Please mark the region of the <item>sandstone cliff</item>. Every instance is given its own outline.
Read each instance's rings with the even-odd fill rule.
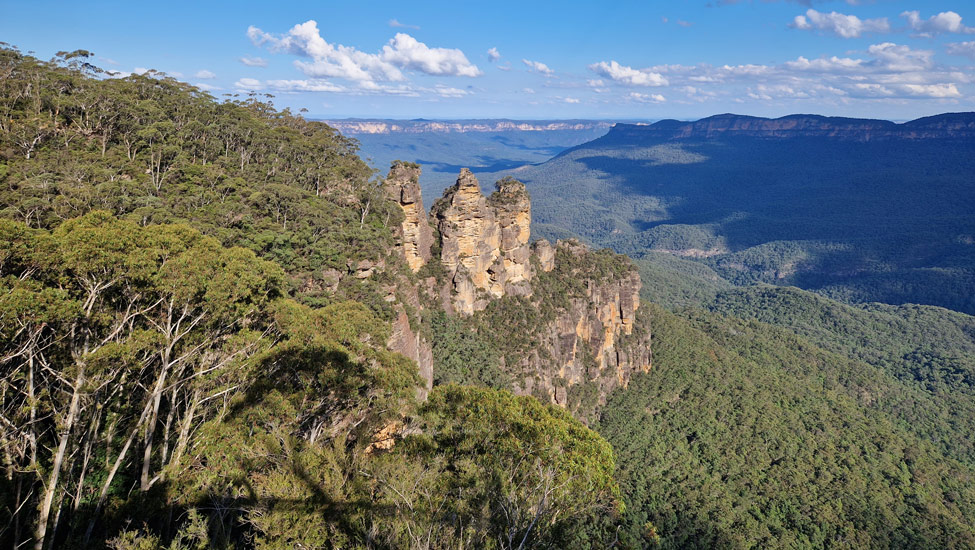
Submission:
[[[636,269],[626,258],[607,251],[594,251],[575,241],[559,241],[554,250],[551,273],[541,273],[534,283],[537,292],[527,306],[543,312],[532,337],[533,343],[510,355],[514,362],[505,368],[515,374],[515,392],[531,394],[568,408],[584,421],[591,416],[614,388],[627,386],[634,372],[647,372],[651,368],[650,327],[646,312],[640,310],[639,294],[642,284]],[[536,255],[540,251],[552,246],[545,243],[536,247]]]
[[[589,420],[613,389],[627,385],[633,373],[649,371],[651,363],[649,318],[639,307],[640,277],[628,258],[606,251],[594,251],[576,241],[560,241],[554,246],[544,239],[530,244],[531,204],[525,185],[508,177],[496,183],[497,190],[486,198],[475,175],[464,168],[455,182],[431,208],[428,224],[418,186],[419,166],[399,162],[393,166],[384,184],[388,197],[403,209],[404,218],[397,231],[405,261],[422,279],[405,297],[398,296],[390,347],[417,361],[428,388],[436,376],[433,353],[407,310],[416,311],[418,319],[425,308],[444,309],[496,354],[506,385],[518,393],[532,395],[567,408],[582,420]],[[500,380],[483,380],[496,385]]]
[[[433,206],[431,215],[438,231],[440,244],[440,259],[451,285],[452,298],[448,304],[453,311],[467,315],[484,309],[491,300],[507,295],[527,296],[532,293],[530,283],[532,277],[529,242],[531,215],[529,198],[523,184],[514,180],[503,180],[497,183],[498,189],[489,199],[482,194],[477,178],[465,167],[461,172],[454,186],[448,188]]]
[[[383,186],[388,197],[398,204],[403,210],[404,220],[395,231],[408,266],[416,273],[431,257],[430,249],[433,242],[432,230],[428,222],[422,199],[419,183],[420,169],[418,165],[407,163],[394,163],[389,172]]]

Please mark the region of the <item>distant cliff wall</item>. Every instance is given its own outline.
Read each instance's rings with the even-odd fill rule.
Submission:
[[[648,125],[616,124],[604,139],[608,141],[624,137],[631,138],[635,137],[665,140],[700,139],[715,139],[726,135],[767,139],[813,138],[818,137],[854,141],[910,140],[921,139],[969,139],[975,137],[975,113],[951,113],[923,118],[900,124],[883,120],[861,119],[812,115],[791,115],[775,119],[729,114],[718,115],[691,122],[664,120]]]

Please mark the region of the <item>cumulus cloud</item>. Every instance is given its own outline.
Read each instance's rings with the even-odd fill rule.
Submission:
[[[652,87],[668,85],[668,80],[658,72],[656,72],[651,69],[634,69],[628,66],[624,66],[615,61],[608,62],[603,61],[591,65],[587,68],[599,75],[625,85],[638,86],[647,86]]]
[[[263,87],[261,81],[256,79],[250,78],[242,78],[233,84],[237,88],[247,90],[258,90]]]
[[[565,97],[564,99],[563,97],[563,102],[570,104],[579,104],[580,102],[581,101],[577,98],[571,97]]]
[[[483,73],[468,60],[460,49],[432,48],[405,33],[398,33],[376,54],[362,52],[352,47],[331,44],[322,37],[315,21],[311,20],[295,26],[283,35],[271,35],[254,26],[248,28],[247,35],[255,45],[267,47],[273,52],[286,53],[310,59],[310,61],[296,60],[294,65],[308,76],[319,78],[335,77],[358,82],[391,82],[406,81],[403,70],[412,70],[431,75],[444,76],[478,76]]]
[[[800,55],[796,60],[787,62],[786,61],[785,66],[791,69],[803,71],[835,72],[850,71],[855,71],[861,69],[866,61],[861,59],[841,58],[835,56],[810,60]]]
[[[313,79],[309,80],[267,80],[267,86],[278,91],[289,92],[346,92],[346,88],[326,80]]]
[[[887,18],[861,19],[854,15],[849,15],[836,12],[825,13],[812,9],[808,9],[805,15],[796,16],[790,26],[794,28],[806,30],[819,30],[832,33],[844,38],[855,38],[866,32],[886,33],[890,31],[890,26]]]
[[[221,87],[204,83],[196,83],[193,85],[202,90],[207,91],[212,91],[221,90]]]
[[[883,42],[870,46],[858,55],[811,58],[803,56],[775,65],[748,64],[715,66],[707,64],[689,65],[674,64],[649,67],[642,71],[656,73],[669,82],[668,89],[683,93],[688,99],[699,101],[719,97],[736,97],[742,100],[792,100],[815,99],[819,101],[846,101],[850,98],[868,98],[952,100],[967,96],[960,86],[975,83],[975,76],[956,68],[936,64],[933,50],[911,48],[907,45]],[[960,44],[949,48],[964,56],[969,49],[975,50],[975,46]],[[614,72],[625,79],[630,73],[621,68]],[[612,67],[608,62],[602,69],[609,73]]]
[[[666,101],[666,99],[663,95],[659,94],[644,94],[636,92],[630,92],[626,97],[631,100],[642,103],[662,103]]]
[[[971,34],[975,33],[975,27],[970,27],[962,24],[962,18],[958,13],[951,11],[942,12],[927,19],[922,19],[918,10],[904,11],[900,16],[906,19],[910,28],[922,36],[931,36],[943,33],[956,33]]]
[[[247,57],[240,57],[239,61],[245,65],[252,67],[267,67],[267,61],[260,57],[249,58]]]
[[[403,69],[419,71],[429,75],[448,76],[461,76],[474,77],[483,74],[475,65],[471,64],[461,50],[444,48],[431,48],[409,35],[402,33],[398,33],[383,48],[381,58],[385,61]]]
[[[890,42],[886,42],[881,44],[871,45],[868,50],[885,69],[892,71],[916,71],[930,68],[933,64],[933,59],[934,52],[930,50],[914,50],[905,45],[898,45]]]
[[[545,64],[541,62],[528,60],[529,59],[522,59],[522,62],[528,67],[529,71],[536,72],[542,74],[546,76],[553,76],[555,72]]]
[[[489,62],[494,62],[500,59],[501,55],[496,47],[493,47],[487,50],[487,55]]]
[[[974,60],[975,60],[975,41],[966,41],[968,42],[952,43],[946,44],[946,52],[951,55],[955,55],[966,56]]]
[[[196,72],[194,75],[195,78],[206,79],[211,79],[216,78],[217,75],[211,71],[203,69]]]

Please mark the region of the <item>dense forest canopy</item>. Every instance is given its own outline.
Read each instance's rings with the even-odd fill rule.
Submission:
[[[416,363],[387,349],[392,297],[410,280],[389,230],[403,214],[385,199],[370,170],[356,155],[356,144],[322,123],[310,122],[255,96],[218,99],[157,72],[114,78],[88,63],[89,51],[62,53],[47,63],[5,46],[0,51],[0,454],[0,541],[13,547],[208,548],[332,548],[562,547],[612,539],[615,518],[622,513],[611,448],[597,435],[558,409],[499,390],[441,386],[420,404]]]

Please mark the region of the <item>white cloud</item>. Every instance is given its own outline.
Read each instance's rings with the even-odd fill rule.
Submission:
[[[346,92],[346,88],[325,80],[314,79],[310,80],[267,80],[267,86],[279,91],[298,92]]]
[[[659,94],[645,94],[634,92],[630,92],[626,97],[634,101],[645,103],[662,103],[666,101],[666,99],[663,95]]]
[[[786,62],[785,66],[791,69],[803,71],[830,72],[856,71],[862,68],[865,62],[861,59],[841,58],[835,56],[810,60],[802,56],[793,61]]]
[[[309,61],[295,60],[294,65],[306,75],[319,78],[334,77],[360,82],[391,81],[402,81],[406,80],[401,70],[413,70],[432,75],[445,76],[479,76],[482,72],[467,59],[461,50],[444,48],[431,48],[406,33],[398,33],[376,54],[367,53],[348,46],[329,44],[320,34],[316,21],[311,20],[294,26],[286,35],[276,36],[265,32],[254,26],[248,28],[247,35],[255,45],[268,47],[271,51],[291,54],[312,59]]]
[[[881,44],[871,45],[867,51],[874,56],[884,69],[892,71],[916,71],[930,68],[933,64],[932,60],[934,52],[930,50],[914,50],[907,46],[886,42]]]
[[[572,104],[579,104],[580,102],[581,101],[577,98],[571,97],[566,97],[562,99],[565,103]]]
[[[535,72],[542,74],[546,76],[553,76],[555,72],[545,64],[541,62],[528,60],[529,59],[522,59],[522,62],[528,67],[530,71]]]
[[[433,93],[445,98],[457,98],[473,94],[468,90],[461,89],[438,84],[432,89]]]
[[[217,75],[209,70],[204,69],[196,72],[194,75],[195,78],[206,79],[211,79],[216,78]]]
[[[523,88],[522,91],[523,93],[530,94],[535,94],[536,92],[534,89],[530,88]]]
[[[958,13],[951,11],[942,12],[925,20],[920,17],[920,12],[916,10],[902,12],[901,17],[906,19],[910,28],[921,35],[930,37],[936,34],[945,33],[958,33],[971,34],[975,33],[975,27],[970,27],[962,24],[962,18]]]
[[[245,65],[252,67],[267,67],[267,61],[260,57],[249,58],[247,57],[242,57],[238,60]]]
[[[233,85],[237,88],[247,90],[257,90],[262,88],[261,81],[256,79],[250,78],[241,78]]]
[[[676,20],[677,25],[687,28],[692,26],[693,24],[694,23],[683,20],[677,19],[679,20]]]
[[[955,55],[966,56],[975,60],[975,41],[967,41],[969,42],[952,43],[946,44],[946,52],[951,55]]]
[[[588,68],[601,76],[605,77],[622,84],[634,86],[664,86],[668,85],[668,80],[659,73],[649,69],[634,69],[630,67],[621,65],[615,61],[608,62],[604,61],[590,65]]]
[[[204,83],[196,83],[193,85],[202,90],[207,91],[212,91],[221,90],[221,87]]]
[[[134,74],[141,75],[147,73],[150,69],[142,67],[134,67],[132,73]]]
[[[395,28],[407,28],[417,30],[421,29],[418,25],[413,25],[405,24],[400,22],[396,19],[391,19],[389,22],[389,26]]]
[[[489,62],[494,62],[500,59],[501,55],[496,47],[493,47],[487,50],[487,54]]]
[[[890,26],[887,18],[861,19],[854,15],[848,15],[836,12],[825,13],[812,9],[808,9],[805,15],[795,16],[791,27],[806,30],[820,30],[833,33],[844,38],[855,38],[866,32],[886,33],[890,31]]]
[[[954,84],[948,83],[946,84],[929,84],[925,85],[911,84],[904,84],[902,88],[912,95],[921,96],[931,98],[958,98],[962,95]]]
[[[404,33],[398,33],[383,48],[381,56],[384,61],[404,69],[415,70],[431,75],[448,76],[461,76],[474,77],[483,74],[475,65],[471,64],[461,50],[444,48],[431,48]]]

